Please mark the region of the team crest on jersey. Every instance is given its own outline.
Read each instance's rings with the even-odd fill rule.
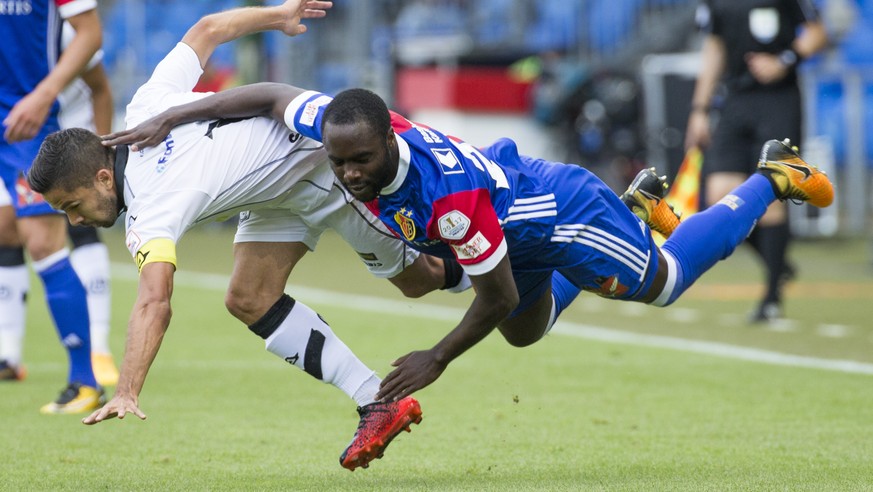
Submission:
[[[441,237],[448,240],[459,240],[464,238],[470,225],[470,221],[464,214],[457,210],[453,210],[439,218],[438,223]]]
[[[586,288],[584,289],[603,297],[619,297],[625,294],[629,289],[628,287],[620,283],[617,274],[607,277],[598,277],[595,281],[599,287],[595,288]]]
[[[394,214],[394,219],[398,224],[405,238],[411,242],[416,237],[416,229],[415,224],[411,217],[413,214],[412,210],[409,210],[404,207]]]
[[[432,148],[431,150],[440,164],[442,170],[445,175],[464,173],[464,170],[458,158],[450,148]]]

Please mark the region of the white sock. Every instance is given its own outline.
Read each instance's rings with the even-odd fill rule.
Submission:
[[[551,297],[552,304],[551,302],[551,308],[548,323],[544,332],[543,337],[548,334],[553,327],[557,320],[557,305],[553,294]]]
[[[361,407],[375,402],[375,396],[378,392],[381,384],[381,379],[373,373],[352,396],[359,407]]]
[[[23,348],[23,338],[25,331],[26,308],[25,296],[29,288],[29,272],[24,264],[10,267],[6,266],[0,267],[0,360],[5,360],[16,366],[21,364]]]
[[[110,308],[111,304],[109,262],[108,249],[104,243],[91,243],[73,249],[70,255],[70,259],[74,269],[82,282],[87,292],[87,303],[90,322],[90,329],[92,352],[107,354],[111,353],[109,343],[110,321]]]
[[[265,341],[267,350],[324,382],[334,385],[356,401],[359,406],[374,401],[375,394],[378,389],[378,377],[374,389],[371,380],[375,377],[375,373],[360,361],[352,352],[332,331],[316,312],[301,302],[296,300],[293,308],[272,334]]]

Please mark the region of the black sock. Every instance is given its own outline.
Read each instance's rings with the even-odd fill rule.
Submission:
[[[448,289],[457,286],[463,277],[463,269],[457,261],[453,259],[443,259],[445,272],[445,282],[441,290]]]
[[[782,277],[785,272],[787,251],[790,238],[790,230],[788,222],[775,225],[757,228],[756,248],[764,262],[767,273],[767,289],[763,302],[781,302]]]

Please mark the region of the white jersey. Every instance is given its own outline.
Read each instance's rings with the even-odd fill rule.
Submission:
[[[90,88],[85,81],[77,76],[58,96],[60,110],[58,115],[60,128],[84,128],[95,132],[92,94]],[[68,22],[64,22],[62,30],[62,49],[66,49],[75,35],[75,31]],[[90,70],[102,62],[104,54],[102,49],[96,52],[83,71]]]
[[[319,206],[334,184],[334,178],[320,143],[301,136],[272,119],[259,117],[239,120],[217,120],[192,123],[177,127],[156,147],[129,154],[124,173],[124,200],[127,207],[126,228],[126,243],[139,268],[153,261],[175,262],[175,245],[184,232],[200,222],[226,219],[243,210],[278,208],[294,213],[303,214]],[[188,46],[180,42],[156,68],[149,81],[138,90],[127,107],[126,126],[130,128],[171,107],[201,98],[208,94],[190,92],[202,73],[197,54]]]

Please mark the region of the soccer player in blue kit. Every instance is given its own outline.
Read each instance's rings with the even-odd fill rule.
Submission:
[[[47,301],[60,338],[69,355],[69,369],[66,386],[56,400],[43,406],[40,411],[47,414],[78,413],[99,407],[104,400],[103,389],[97,384],[92,369],[86,291],[71,264],[66,243],[66,219],[29,188],[24,176],[46,135],[59,129],[57,96],[85,67],[100,46],[102,35],[96,0],[30,0],[0,3],[0,120],[3,124],[3,137],[0,141],[0,180],[7,190],[8,199],[0,202],[0,293],[0,325],[23,324],[24,311],[22,298],[27,289],[28,274],[24,262],[24,248],[28,251],[33,267],[43,281]],[[0,372],[17,379],[23,378],[23,369],[13,360],[0,361]],[[68,46],[60,52],[62,19],[68,21],[76,33]],[[20,341],[0,338],[0,345],[13,346]],[[0,334],[11,333],[3,325]]]
[[[644,219],[634,214],[604,183],[584,168],[519,155],[515,143],[505,138],[482,150],[389,111],[380,97],[364,89],[350,89],[334,97],[281,84],[255,84],[222,92],[183,106],[177,106],[134,129],[112,135],[105,144],[133,143],[134,148],[154,145],[166,135],[165,130],[183,122],[222,117],[270,115],[305,136],[323,142],[335,174],[347,189],[413,248],[438,257],[457,259],[471,278],[476,295],[461,322],[432,348],[403,355],[392,364],[397,368],[384,378],[378,397],[387,401],[407,396],[437,380],[450,362],[484,338],[496,327],[512,346],[527,346],[543,338],[563,311],[583,289],[608,298],[668,306],[718,260],[728,257],[745,238],[769,204],[778,199],[806,201],[821,208],[833,202],[833,187],[825,174],[803,161],[787,143],[774,140],[764,143],[757,172],[717,204],[683,221],[659,249]]]

